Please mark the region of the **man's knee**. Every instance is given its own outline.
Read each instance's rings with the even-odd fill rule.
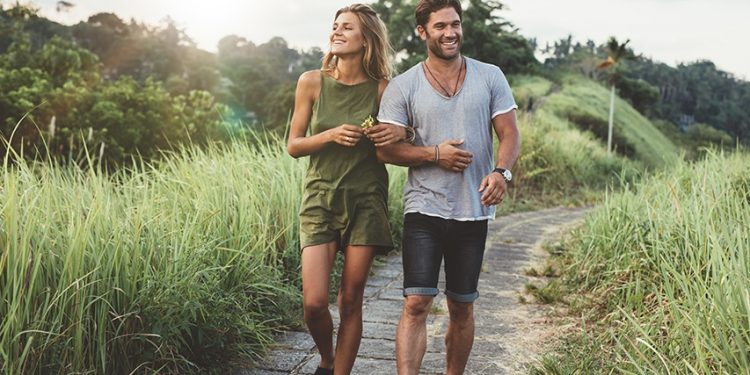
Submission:
[[[460,302],[454,301],[449,298],[448,303],[449,315],[451,320],[459,323],[472,321],[473,317],[473,302]]]
[[[405,297],[404,308],[404,313],[407,317],[412,318],[426,318],[429,312],[433,299],[433,297],[429,296],[414,295],[410,295]]]

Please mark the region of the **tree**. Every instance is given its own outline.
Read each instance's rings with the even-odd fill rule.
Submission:
[[[60,13],[61,12],[67,12],[76,5],[73,4],[73,3],[65,1],[58,1],[56,5],[56,12]]]
[[[624,59],[632,58],[633,54],[631,50],[627,48],[627,44],[631,41],[628,39],[622,44],[619,43],[615,37],[611,37],[606,44],[606,48],[608,56],[607,60],[598,65],[600,69],[606,69],[610,70],[609,81],[611,89],[608,128],[607,146],[608,154],[611,154],[612,150],[612,137],[614,113],[615,86],[620,76],[617,71],[618,63]]]
[[[219,43],[218,61],[222,75],[228,79],[229,83],[226,87],[226,102],[232,107],[236,117],[248,121],[258,120],[266,129],[278,129],[285,124],[293,102],[294,84],[302,71],[319,68],[323,53],[317,48],[301,52],[289,47],[283,38],[275,37],[265,43],[257,45],[239,36],[231,35],[221,39]]]
[[[462,48],[462,52],[479,60],[497,65],[507,74],[530,72],[537,68],[539,64],[534,55],[535,43],[522,36],[512,23],[499,15],[504,8],[503,4],[496,0],[470,0],[468,6],[464,9],[462,26],[465,37]]]
[[[0,144],[4,155],[9,152],[7,145],[26,158],[48,158],[62,162],[83,161],[86,150],[96,159],[110,165],[118,165],[129,161],[131,156],[139,155],[147,160],[159,155],[160,151],[188,142],[200,144],[223,138],[222,125],[225,107],[215,102],[214,97],[206,91],[188,90],[181,94],[173,94],[167,91],[161,81],[148,78],[143,83],[126,76],[113,81],[101,79],[102,65],[96,55],[71,41],[56,37],[34,50],[27,33],[20,33],[17,39],[0,58],[0,124],[1,135],[9,142]],[[202,85],[213,85],[210,72],[204,72],[204,77],[196,77]]]

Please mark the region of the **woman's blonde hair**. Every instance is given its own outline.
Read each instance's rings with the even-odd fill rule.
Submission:
[[[362,64],[365,72],[372,80],[391,79],[393,69],[391,64],[393,51],[388,39],[387,31],[385,25],[372,8],[366,5],[357,3],[340,9],[335,13],[334,22],[340,14],[350,12],[356,15],[360,21],[362,33],[366,43]],[[338,58],[329,50],[323,58],[322,69],[325,72],[332,72],[336,67]]]

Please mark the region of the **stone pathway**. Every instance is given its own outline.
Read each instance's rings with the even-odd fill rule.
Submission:
[[[479,285],[480,297],[475,304],[476,337],[466,373],[491,375],[528,373],[528,366],[537,356],[542,343],[553,334],[546,322],[544,307],[519,303],[519,293],[523,291],[525,283],[535,279],[524,275],[524,270],[543,261],[546,255],[541,245],[558,237],[565,228],[579,221],[588,209],[553,208],[545,210],[508,215],[490,222],[487,246]],[[395,374],[395,333],[402,306],[402,266],[400,254],[394,254],[384,259],[384,263],[373,270],[365,291],[363,337],[353,374],[384,375]],[[279,337],[275,347],[257,368],[239,371],[235,375],[248,375],[313,374],[319,360],[314,344],[307,332],[287,332]],[[445,295],[441,293],[435,298],[432,311],[427,321],[428,343],[422,367],[422,374],[442,374],[445,367],[443,338],[447,327],[448,317]],[[336,324],[338,320],[336,308],[333,304],[330,308]],[[441,280],[440,290],[445,288]]]

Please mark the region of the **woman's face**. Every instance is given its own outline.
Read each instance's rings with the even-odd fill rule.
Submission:
[[[364,53],[365,40],[361,28],[361,24],[358,17],[353,12],[344,12],[339,15],[334,22],[329,40],[332,54],[339,56],[350,54]]]

